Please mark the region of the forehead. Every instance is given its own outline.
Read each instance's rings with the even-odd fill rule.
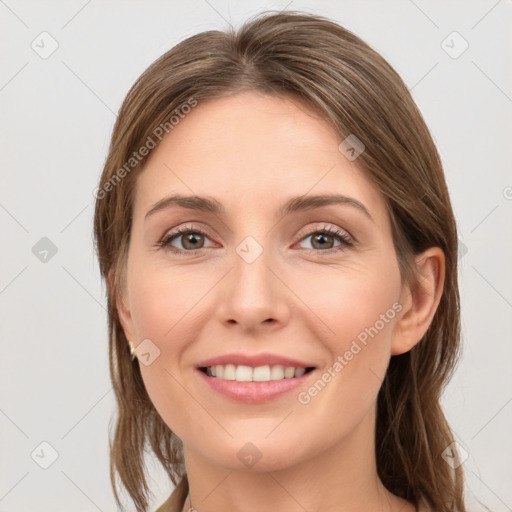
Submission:
[[[201,102],[176,125],[154,150],[138,180],[134,213],[143,214],[156,202],[171,193],[206,195],[218,197],[229,211],[230,204],[234,209],[259,210],[266,206],[281,204],[288,197],[307,194],[338,193],[355,197],[374,211],[384,208],[383,200],[354,160],[350,161],[338,149],[341,139],[334,129],[304,102],[296,98],[283,98],[246,92],[228,97]]]

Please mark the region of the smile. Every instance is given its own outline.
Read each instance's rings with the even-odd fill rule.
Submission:
[[[244,382],[262,382],[277,381],[287,379],[297,378],[313,370],[312,366],[308,368],[278,365],[267,365],[254,367],[243,365],[225,364],[227,365],[216,365],[200,368],[207,376],[231,381]]]

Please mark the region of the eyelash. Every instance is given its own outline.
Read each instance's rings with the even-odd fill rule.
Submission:
[[[354,244],[347,234],[337,229],[325,225],[324,228],[313,230],[300,239],[300,242],[315,234],[324,234],[332,236],[340,242],[339,246],[324,250],[312,249],[304,249],[309,252],[322,253],[329,253],[344,250],[348,247],[352,247]],[[194,255],[205,248],[189,250],[184,250],[176,248],[170,245],[171,242],[183,235],[188,234],[199,234],[208,237],[207,233],[199,229],[188,227],[183,227],[166,236],[161,241],[157,242],[157,246],[167,248],[173,253],[181,255]]]

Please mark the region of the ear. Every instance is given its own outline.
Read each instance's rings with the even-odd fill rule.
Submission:
[[[416,264],[418,279],[415,285],[412,289],[407,285],[403,287],[400,302],[403,308],[394,332],[391,348],[391,355],[403,354],[413,348],[423,337],[431,323],[440,301],[443,291],[445,275],[445,259],[443,251],[438,247],[433,247],[416,256]]]
[[[109,272],[107,279],[110,287],[114,290],[116,307],[119,319],[124,332],[127,339],[136,345],[136,336],[129,305],[128,295],[126,291],[126,287],[123,283],[119,287],[114,284],[114,276],[113,272]]]

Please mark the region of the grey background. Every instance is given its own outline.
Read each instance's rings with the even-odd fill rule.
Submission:
[[[442,400],[458,442],[468,454],[465,462],[470,510],[484,510],[478,499],[497,512],[512,510],[512,438],[511,315],[512,293],[510,224],[512,215],[511,136],[512,89],[511,62],[512,1],[374,1],[310,2],[145,1],[65,1],[53,2],[0,0],[0,91],[1,169],[0,214],[2,242],[0,280],[1,377],[0,406],[1,449],[0,512],[36,510],[110,511],[115,509],[108,474],[108,425],[115,409],[108,371],[105,299],[92,244],[93,193],[104,161],[117,109],[132,83],[151,62],[183,38],[203,30],[225,28],[227,19],[235,24],[266,8],[304,10],[330,17],[356,33],[386,57],[409,85],[441,153],[463,244],[460,273],[465,350],[463,360]],[[171,489],[162,471],[148,459],[155,494],[154,507],[166,498]],[[52,55],[44,55],[56,40],[58,47]],[[466,40],[469,46],[460,56]]]

